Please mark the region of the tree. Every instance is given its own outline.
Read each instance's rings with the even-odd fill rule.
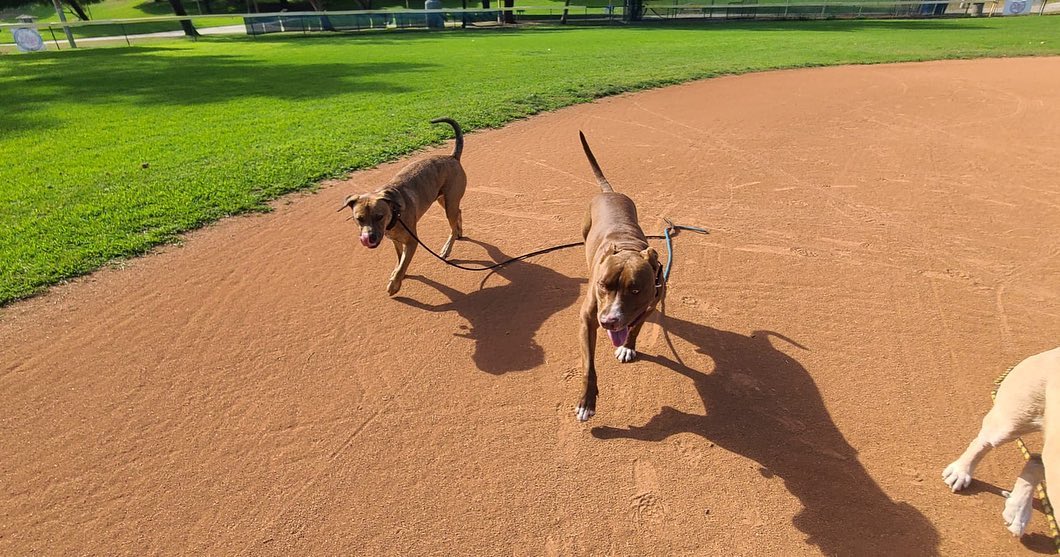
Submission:
[[[194,26],[191,20],[182,20],[180,22],[186,36],[193,37],[199,36],[198,32]],[[186,16],[188,15],[183,5],[182,0],[168,0],[176,16]]]
[[[322,27],[324,30],[331,31],[335,31],[334,27],[328,16],[322,15],[320,18]],[[325,9],[324,0],[309,0],[309,1],[315,12],[323,12]]]
[[[68,4],[80,20],[85,21],[90,19],[88,15],[84,10],[83,5],[97,3],[103,0],[60,0],[64,3]],[[50,0],[0,0],[0,9],[10,9],[15,10],[29,4],[43,4],[51,6]]]
[[[73,10],[79,19],[83,21],[88,21],[89,17],[83,8],[78,0],[64,0]]]
[[[641,21],[644,9],[643,6],[643,0],[626,0],[623,18],[626,21]]]

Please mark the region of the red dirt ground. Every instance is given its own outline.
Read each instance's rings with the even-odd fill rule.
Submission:
[[[465,219],[469,240],[456,244],[455,258],[485,261],[576,238],[594,185],[576,137],[583,128],[612,183],[637,201],[648,233],[660,230],[663,216],[712,229],[710,236],[679,235],[666,317],[645,328],[638,362],[621,366],[600,343],[600,414],[583,426],[572,416],[580,385],[575,316],[587,273],[580,249],[543,256],[487,276],[447,268],[420,250],[397,300],[384,295],[394,251],[359,247],[351,222],[335,211],[345,194],[372,189],[396,171],[396,164],[360,173],[311,195],[287,197],[272,214],[231,219],[189,236],[184,244],[76,282],[0,312],[0,554],[88,554],[607,555],[957,555],[1047,552],[1051,544],[1040,512],[1021,544],[1003,529],[1001,489],[1009,489],[1022,461],[1013,445],[989,455],[968,495],[949,494],[939,474],[975,434],[996,375],[1025,356],[1057,345],[1060,337],[1060,143],[1060,57],[816,69],[721,78],[574,107],[467,137]],[[440,245],[446,232],[441,211],[434,207],[420,227],[431,245]]]

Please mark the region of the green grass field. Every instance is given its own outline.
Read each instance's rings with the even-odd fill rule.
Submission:
[[[498,126],[517,118],[615,93],[722,74],[791,67],[984,56],[1060,54],[1060,17],[900,21],[838,21],[461,32],[296,36],[164,42],[146,46],[0,56],[0,159],[0,304],[30,295],[49,285],[93,270],[113,259],[139,254],[179,233],[228,215],[265,209],[267,200],[347,171],[380,163],[442,139],[449,128],[427,124],[431,117],[450,115],[470,129]]]

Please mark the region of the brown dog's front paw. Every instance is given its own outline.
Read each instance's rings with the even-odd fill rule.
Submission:
[[[595,415],[595,402],[588,402],[583,400],[576,406],[576,417],[579,422],[585,422]]]
[[[401,280],[392,280],[388,282],[387,291],[388,295],[393,296],[398,293],[401,287]]]
[[[442,259],[448,259],[451,253],[453,245],[453,241],[452,236],[442,247],[439,254]]]
[[[637,357],[637,352],[633,349],[625,346],[621,346],[615,349],[615,355],[619,362],[624,363],[628,363],[632,361]]]

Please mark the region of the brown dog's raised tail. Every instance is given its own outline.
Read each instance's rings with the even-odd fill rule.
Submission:
[[[579,130],[579,135],[584,152],[587,157],[597,181],[603,192],[614,192],[613,188],[608,181],[602,172],[595,157],[590,148],[583,133]]]
[[[455,132],[455,148],[453,154],[451,155],[454,159],[459,160],[463,149],[463,136],[461,128],[455,120],[448,118],[438,118],[430,121],[433,124],[442,123],[446,123],[452,126]]]

